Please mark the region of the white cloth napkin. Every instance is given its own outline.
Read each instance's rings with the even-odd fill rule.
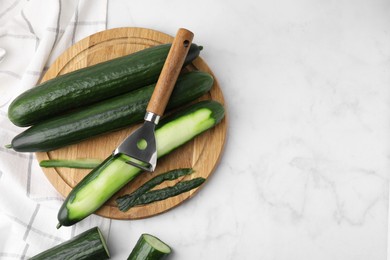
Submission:
[[[11,100],[24,91],[35,86],[52,62],[67,48],[79,40],[91,34],[106,29],[107,0],[0,0],[0,47],[6,51],[6,55],[0,65],[0,212],[0,259],[25,259],[62,242],[94,226],[100,226],[107,239],[111,224],[110,220],[94,215],[71,227],[63,227],[57,231],[57,214],[63,200],[61,196],[46,179],[33,154],[25,153],[17,153],[3,147],[10,142],[13,137],[24,129],[15,126],[7,119],[7,110]]]

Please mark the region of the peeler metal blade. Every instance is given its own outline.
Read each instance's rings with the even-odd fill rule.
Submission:
[[[155,170],[157,162],[157,148],[154,132],[155,127],[155,123],[149,121],[145,121],[143,125],[140,127],[121,143],[113,152],[114,156],[117,156],[121,154],[127,155],[131,155],[126,163],[150,172]]]

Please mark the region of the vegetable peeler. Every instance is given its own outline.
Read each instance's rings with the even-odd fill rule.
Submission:
[[[184,63],[184,60],[188,52],[194,36],[192,32],[184,28],[180,28],[177,33],[174,39],[161,72],[150,100],[146,109],[146,113],[144,117],[144,124],[130,135],[114,150],[113,155],[118,156],[122,154],[129,157],[127,163],[134,166],[150,172],[154,171],[157,163],[157,148],[154,131],[155,131],[155,126],[159,123],[159,119],[163,114],[180,72]]]

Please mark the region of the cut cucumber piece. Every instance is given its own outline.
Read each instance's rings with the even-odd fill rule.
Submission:
[[[142,234],[140,237],[131,253],[127,259],[130,260],[161,260],[166,258],[172,251],[170,247],[165,243],[158,238],[149,234]]]
[[[61,260],[65,259],[74,260],[101,260],[110,258],[110,254],[106,244],[106,241],[98,227],[94,227],[78,235],[67,241],[60,244],[37,255],[29,259],[32,260]]]

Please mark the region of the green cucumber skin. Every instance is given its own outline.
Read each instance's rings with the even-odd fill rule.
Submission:
[[[118,208],[122,211],[126,211],[132,207],[136,206],[149,204],[155,202],[167,199],[181,194],[196,188],[203,184],[205,179],[200,177],[186,181],[179,182],[173,186],[147,192],[141,195],[132,201],[128,202],[122,197],[121,197],[116,200],[118,204]]]
[[[82,233],[67,241],[60,244],[37,255],[29,259],[32,260],[58,260],[69,259],[80,260],[78,259],[90,260],[109,259],[110,255],[107,250],[106,243],[104,239],[99,233],[100,233],[97,226]]]
[[[122,155],[115,157],[111,155],[98,167],[94,169],[77,185],[73,189],[63,203],[58,214],[59,226],[70,226],[80,221],[94,212],[98,209],[118,191],[141,172],[140,169],[126,163],[126,157]],[[157,144],[157,153],[159,158],[169,153],[183,144],[191,140],[200,134],[211,128],[220,122],[224,116],[224,109],[222,105],[215,101],[201,101],[161,121],[155,132]],[[166,140],[165,136],[171,136],[175,138],[177,134],[177,130],[182,126],[187,126],[193,117],[199,115],[207,118],[202,119],[201,127],[192,126],[190,136],[186,136],[186,140]]]
[[[43,167],[47,168],[52,167],[64,167],[68,168],[87,169],[92,169],[98,166],[102,163],[102,161],[98,159],[78,159],[70,160],[50,159],[48,160],[43,160],[39,162],[40,167]]]
[[[123,173],[121,177],[125,177],[125,179],[121,179],[122,182],[128,182],[134,178],[138,172],[135,168],[131,173],[125,176],[125,171],[127,167],[124,158],[119,157],[109,156],[99,166],[94,169],[73,188],[62,205],[58,214],[59,226],[70,226],[78,222],[88,215],[83,214],[86,212],[79,212],[82,213],[76,216],[72,216],[72,212],[68,211],[68,201],[71,205],[80,190],[82,190],[90,183],[94,180],[109,167],[116,163],[118,164],[122,162],[117,172],[119,174]],[[110,187],[109,191],[100,191],[102,192],[96,196],[100,196],[100,203],[96,203],[96,199],[94,205],[90,204],[89,205],[91,208],[85,211],[90,214],[97,210],[106,200],[106,197],[110,197],[114,194],[116,189],[111,189],[114,187]],[[101,196],[104,196],[103,201],[101,200]],[[115,183],[119,184],[118,182]]]
[[[153,247],[143,238],[144,234],[139,238],[139,239],[136,244],[132,251],[127,259],[128,260],[161,260],[166,259],[170,252],[168,253],[161,252]]]
[[[135,201],[134,206],[147,204],[158,201],[167,199],[168,198],[176,196],[180,194],[191,190],[198,187],[204,183],[205,179],[200,177],[186,181],[179,182],[175,185],[171,187],[167,187],[162,189],[157,190],[153,190],[142,195]]]
[[[49,151],[82,141],[91,137],[123,128],[143,120],[146,108],[152,94],[155,84],[153,84],[125,94],[96,103],[72,113],[59,116],[34,125],[13,138],[11,145],[14,150],[20,152],[26,152]],[[167,110],[178,107],[196,99],[209,91],[213,84],[214,80],[212,76],[206,72],[194,71],[180,75],[168,104]]]
[[[122,196],[116,199],[117,205],[118,203],[118,208],[122,211],[127,211],[133,204],[137,199],[139,197],[163,182],[169,180],[175,180],[179,178],[180,177],[193,173],[193,170],[190,168],[184,168],[182,169],[177,169],[166,172],[156,176],[145,183],[136,190],[133,193]]]
[[[160,73],[170,48],[171,44],[164,44],[156,46],[125,56],[104,62],[68,73],[47,81],[23,93],[14,99],[10,105],[8,111],[8,117],[13,124],[23,127],[29,126],[72,109],[91,104],[156,82]],[[193,43],[186,58],[184,66],[189,64],[199,55],[201,48]]]

